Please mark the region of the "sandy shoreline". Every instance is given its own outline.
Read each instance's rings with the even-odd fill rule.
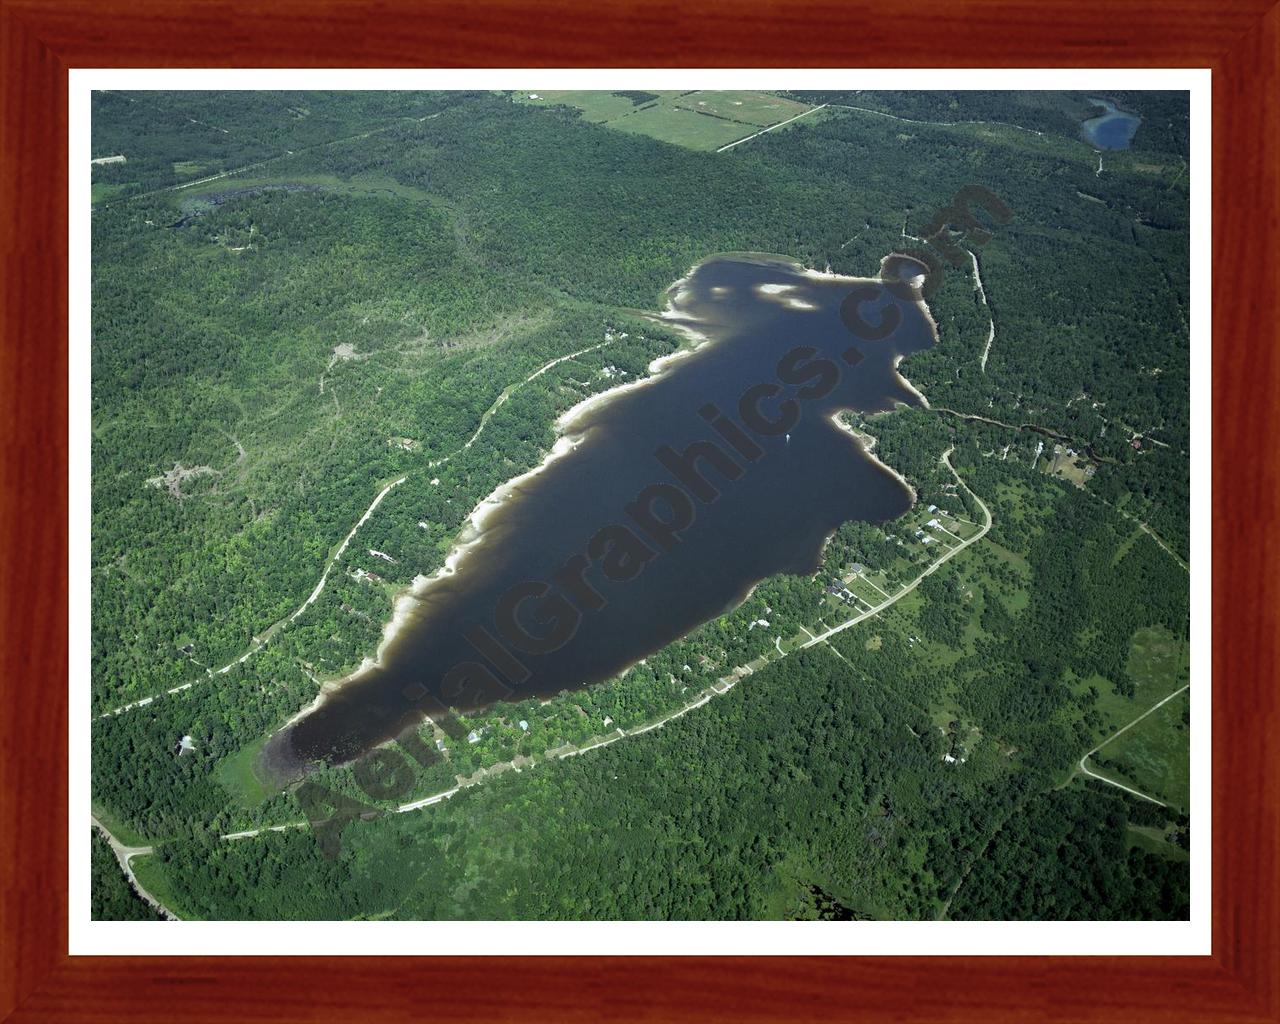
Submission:
[[[485,520],[505,502],[512,492],[550,467],[553,463],[571,453],[585,438],[585,434],[575,429],[579,418],[606,405],[623,394],[650,385],[663,376],[672,366],[713,340],[695,328],[672,305],[672,296],[679,297],[682,287],[701,264],[696,264],[667,290],[667,308],[657,314],[642,314],[680,332],[688,338],[691,344],[656,358],[647,366],[647,377],[624,383],[585,398],[557,417],[553,427],[557,437],[552,447],[539,464],[500,485],[476,505],[465,521],[442,566],[430,575],[420,575],[393,597],[391,617],[384,626],[375,654],[364,658],[356,669],[342,677],[323,682],[315,699],[286,722],[277,732],[282,731],[322,706],[328,696],[359,680],[367,673],[380,667],[387,650],[408,623],[432,584],[455,575],[468,553],[483,541]]]
[[[875,465],[892,476],[907,489],[911,496],[912,506],[917,502],[918,494],[913,485],[897,470],[880,459],[874,452],[876,439],[871,437],[872,444],[867,444],[863,439],[863,435],[851,425],[840,419],[840,414],[850,410],[837,410],[829,415],[826,420],[841,431],[851,436],[871,461]]]
[[[550,451],[539,464],[524,473],[501,484],[472,510],[440,568],[429,575],[420,574],[393,597],[392,615],[383,628],[379,644],[374,656],[366,656],[355,670],[340,678],[324,681],[314,701],[294,716],[277,731],[281,731],[322,706],[326,697],[357,681],[365,674],[380,667],[387,648],[398,636],[420,604],[423,596],[433,584],[455,575],[467,554],[484,540],[484,523],[489,516],[504,504],[511,491],[543,472],[556,461],[572,452],[584,439],[581,435],[560,436]]]
[[[663,377],[675,365],[716,340],[696,328],[695,322],[675,307],[687,293],[686,284],[704,263],[728,257],[749,257],[792,266],[801,276],[826,281],[844,281],[854,284],[884,284],[884,266],[891,258],[915,259],[905,254],[891,253],[880,260],[880,274],[874,277],[855,277],[810,269],[795,259],[778,254],[744,252],[713,254],[693,264],[686,273],[666,290],[666,307],[656,314],[637,310],[638,314],[684,334],[690,344],[654,359],[648,366],[646,376],[583,398],[554,421],[555,443],[539,464],[500,485],[476,505],[463,524],[441,567],[430,575],[419,575],[392,598],[392,615],[383,628],[375,655],[365,657],[357,668],[341,678],[323,681],[314,700],[275,731],[277,735],[322,706],[326,699],[381,666],[387,650],[409,622],[433,584],[455,575],[468,554],[485,540],[484,522],[520,487],[569,454],[585,439],[585,427],[578,421],[627,393],[649,386]],[[901,474],[864,448],[870,459],[906,487],[915,503],[916,491]],[[902,385],[928,408],[928,400],[897,369],[901,356],[894,360],[895,373]],[[939,344],[938,328],[921,294],[917,301],[931,329],[934,344]],[[736,609],[754,593],[759,580],[725,610]],[[852,433],[852,429],[838,420],[839,410],[827,418],[842,432]],[[818,564],[833,533],[823,541]],[[640,659],[623,670],[624,674],[644,659]]]

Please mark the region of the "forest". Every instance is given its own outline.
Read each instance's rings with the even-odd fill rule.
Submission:
[[[122,920],[149,921],[162,920],[159,916],[131,887],[122,873],[119,865],[107,841],[95,829],[91,838],[91,916],[93,920]]]
[[[1116,97],[1145,116],[1131,153],[1108,154],[1105,174],[1077,133],[1087,97],[984,94],[793,95],[925,121],[1003,121],[1003,125],[908,125],[853,109],[808,119],[718,155],[590,125],[567,108],[518,105],[502,94],[97,94],[92,155],[129,157],[93,171],[93,798],[147,840],[184,916],[223,917],[930,917],[1185,917],[1186,863],[1168,843],[1136,845],[1145,811],[1071,775],[1082,753],[1151,704],[1150,679],[1134,667],[1134,638],[1145,630],[1186,645],[1187,572],[1135,522],[1188,559],[1188,236],[1185,104],[1159,93]],[[857,420],[879,457],[910,479],[920,498],[979,523],[981,511],[939,459],[951,447],[958,477],[992,508],[992,531],[884,613],[808,651],[795,638],[849,614],[823,585],[857,562],[886,587],[906,587],[932,558],[901,524],[846,524],[831,541],[818,576],[766,580],[748,600],[610,682],[551,701],[499,706],[460,722],[483,737],[474,745],[425,729],[449,754],[417,773],[412,798],[474,780],[462,795],[427,811],[349,823],[334,861],[305,829],[228,842],[221,834],[306,817],[296,794],[266,792],[252,767],[264,738],[375,649],[396,592],[439,567],[476,503],[550,449],[557,415],[685,342],[650,316],[693,261],[723,250],[786,253],[818,269],[869,275],[889,251],[932,251],[931,306],[942,342],[901,367],[932,407]],[[917,235],[974,182],[1014,212],[1007,224],[982,217],[985,241],[954,217],[945,236],[966,251],[959,266]],[[1032,425],[1068,439],[1096,469],[1086,488],[1046,475]],[[546,756],[672,715],[744,664],[756,670],[694,712],[581,757]],[[349,768],[322,768],[313,782],[372,806]],[[382,490],[395,483],[339,558],[342,541]]]

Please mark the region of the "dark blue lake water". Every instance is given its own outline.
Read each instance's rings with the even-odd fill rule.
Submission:
[[[603,681],[741,602],[757,582],[776,574],[816,571],[826,539],[846,520],[889,521],[909,510],[912,490],[832,420],[838,410],[883,411],[921,399],[896,370],[899,358],[935,344],[935,332],[914,277],[925,269],[914,261],[890,257],[875,280],[817,275],[783,258],[733,254],[708,260],[670,290],[668,318],[706,337],[701,347],[676,359],[650,380],[578,409],[562,423],[562,452],[541,471],[505,486],[465,535],[452,573],[421,585],[397,607],[400,629],[382,646],[378,660],[326,694],[318,706],[271,738],[265,764],[279,780],[297,776],[309,762],[347,762],[447,707],[466,713],[500,701],[541,697]]]

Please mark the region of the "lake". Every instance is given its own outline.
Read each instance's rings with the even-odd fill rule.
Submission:
[[[584,402],[561,419],[557,448],[540,470],[506,484],[480,506],[450,559],[452,571],[422,582],[397,602],[395,622],[373,663],[323,693],[316,705],[269,739],[262,764],[278,781],[297,777],[309,762],[347,762],[447,707],[468,713],[500,701],[545,698],[617,676],[639,660],[739,604],[759,581],[779,573],[812,573],[819,564],[825,540],[846,520],[884,522],[904,514],[914,501],[911,489],[832,420],[840,409],[871,413],[923,401],[896,369],[900,358],[935,344],[936,331],[918,290],[922,265],[904,257],[887,257],[877,279],[817,275],[782,257],[735,253],[706,260],[670,289],[663,321],[701,337],[699,346],[653,364],[647,379]]]
[[[1104,108],[1104,114],[1085,120],[1082,124],[1082,132],[1085,139],[1095,146],[1109,150],[1128,149],[1142,119],[1139,115],[1122,110],[1110,101],[1099,98],[1090,98],[1090,103]]]

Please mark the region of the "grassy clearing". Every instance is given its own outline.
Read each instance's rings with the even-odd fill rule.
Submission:
[[[152,841],[121,822],[109,811],[105,810],[102,806],[95,802],[91,806],[93,816],[114,835],[117,840],[126,846],[137,847],[149,845]]]
[[[1104,771],[1183,812],[1189,810],[1190,794],[1190,760],[1189,695],[1188,691],[1179,695],[1095,754],[1093,759]]]
[[[91,203],[96,204],[111,199],[129,188],[130,184],[118,184],[99,182],[93,182],[91,190]]]
[[[235,753],[227,756],[219,762],[214,771],[215,780],[233,796],[237,803],[246,808],[251,808],[261,805],[272,793],[261,782],[254,771],[253,766],[262,748],[269,736],[263,736]]]
[[[810,109],[807,105],[759,91],[651,91],[655,99],[635,104],[630,96],[599,90],[554,90],[543,92],[519,91],[512,96],[516,102],[536,106],[567,105],[579,110],[584,120],[696,150],[708,151],[738,140],[762,128],[788,120]]]
[[[172,885],[155,856],[136,856],[131,862],[131,867],[138,883],[163,905],[183,920],[195,919],[177,903]]]
[[[1070,482],[1079,487],[1084,487],[1094,474],[1095,467],[1082,457],[1060,444],[1054,444],[1051,450],[1045,453],[1047,460],[1043,470],[1048,474]]]
[[[362,175],[344,179],[332,174],[318,173],[280,173],[264,175],[237,175],[220,178],[174,192],[177,200],[191,200],[236,190],[292,184],[316,185],[330,192],[348,195],[383,195],[418,201],[429,201],[433,198],[430,193],[412,186],[402,184],[388,177],[373,175]]]
[[[1165,629],[1154,627],[1138,631],[1133,637],[1127,668],[1137,690],[1137,699],[1148,706],[1163,698],[1187,681],[1189,669],[1189,647]]]
[[[1171,694],[1188,680],[1190,650],[1165,628],[1154,627],[1137,631],[1130,642],[1128,672],[1134,683],[1134,695],[1130,698],[1117,693],[1110,680],[1096,675],[1069,682],[1072,690],[1083,692],[1092,686],[1098,693],[1097,708],[1105,724],[1093,734],[1100,740],[1104,739]],[[1105,759],[1114,756],[1113,745],[1109,744],[1099,752]],[[1103,766],[1094,757],[1090,764],[1105,775],[1116,773],[1102,770]],[[1150,718],[1155,719],[1179,701],[1172,701]],[[1146,720],[1123,735],[1122,740],[1146,725]]]
[[[701,90],[672,101],[672,105],[697,112],[761,127],[765,127],[793,118],[810,108],[805,104],[760,92]]]
[[[1132,532],[1117,548],[1111,562],[1112,567],[1118,565],[1134,544],[1144,533],[1140,527],[1135,526]]]
[[[752,126],[724,120],[663,102],[654,105],[609,123],[610,128],[651,137],[658,140],[696,150],[710,151],[753,133]]]
[[[629,113],[635,106],[629,98],[617,96],[608,91],[590,90],[555,90],[544,92],[532,92],[522,91],[514,94],[517,102],[538,106],[548,106],[566,105],[581,110],[583,119],[592,122],[603,122]]]
[[[605,90],[559,90],[532,92],[525,90],[514,93],[516,102],[537,106],[567,105],[580,110],[584,120],[598,123],[610,121],[631,114],[647,103],[636,104],[630,97]],[[647,90],[664,101],[684,95],[683,90]]]
[[[1128,836],[1129,846],[1178,861],[1190,861],[1189,851],[1171,841],[1173,830],[1168,828],[1163,829],[1152,827],[1135,825],[1131,823],[1128,826]]]

